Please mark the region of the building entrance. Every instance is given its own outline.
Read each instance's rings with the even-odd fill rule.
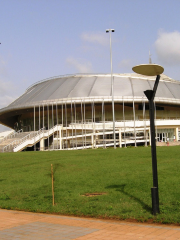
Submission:
[[[167,142],[168,134],[167,132],[163,132],[161,133],[157,133],[157,141],[162,142]]]

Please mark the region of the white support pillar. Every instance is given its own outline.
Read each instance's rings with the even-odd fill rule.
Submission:
[[[94,146],[96,149],[96,125],[95,118],[96,120],[95,111],[95,106],[94,101],[93,99],[93,103],[94,111],[93,112],[94,116],[93,114],[94,122],[93,128],[94,136]]]
[[[121,135],[121,128],[119,128],[119,147],[122,148]]]
[[[58,128],[58,111],[57,111],[58,109],[57,109],[57,102],[56,102],[56,124]],[[57,149],[58,149],[58,131],[57,130],[56,137],[57,137]],[[58,130],[58,129],[57,129]]]
[[[103,148],[105,148],[105,127],[104,114],[104,100],[103,98],[102,105],[102,116],[103,130]]]
[[[143,110],[143,116],[144,130],[144,136],[145,140],[144,138],[145,142],[145,146],[147,147],[147,135],[146,122],[146,114],[145,109],[146,111],[145,106],[145,102],[146,101],[142,102]],[[157,129],[156,130],[157,132]],[[156,134],[157,136],[157,133]]]
[[[52,121],[53,135],[53,151],[54,149],[54,119],[53,106],[53,102],[52,104]]]
[[[124,137],[125,147],[126,149],[126,138],[125,129],[126,131],[125,122],[125,111],[124,102],[124,98],[123,101],[123,116],[124,130]]]
[[[68,134],[67,125],[67,104],[65,101],[65,119],[66,133],[66,148],[68,148],[68,142],[67,138]]]
[[[40,151],[44,151],[45,143],[45,141],[43,137],[40,141]]]
[[[62,126],[61,137],[63,134],[63,102],[62,100],[61,111],[61,118]],[[62,141],[62,147],[64,150],[64,141]]]
[[[178,128],[179,127],[175,128],[175,141],[178,141],[179,138],[178,133]]]
[[[71,130],[67,129],[67,126],[66,129],[67,135],[66,136],[66,140],[67,148],[70,148],[70,141],[72,140],[68,139],[67,138],[68,137],[70,136],[70,131]]]
[[[84,138],[85,142],[84,145],[85,143],[85,149],[86,147],[86,120],[85,107],[85,101],[84,104],[84,127],[85,139]]]
[[[74,120],[75,124],[75,136],[77,136],[76,126],[76,103],[74,101],[74,114],[75,122]],[[77,148],[77,137],[75,138],[76,150]]]
[[[83,110],[82,99],[81,102],[81,119],[82,133],[81,131],[82,137],[82,146],[84,150],[84,123]]]
[[[44,136],[44,129],[45,131],[44,126],[44,103],[43,106],[43,138]]]
[[[34,107],[34,135],[36,130],[35,119],[35,105]],[[34,151],[36,151],[35,136],[34,138]]]
[[[60,150],[62,150],[62,126],[59,131],[59,138]]]
[[[135,112],[135,108],[134,99],[134,95],[133,97],[133,110],[134,124],[134,131],[135,143],[135,147],[137,147],[137,145],[136,140],[137,142],[136,137],[136,125]]]
[[[95,146],[95,135],[93,133],[91,136],[91,143],[93,149]]]
[[[48,150],[49,148],[49,105],[47,105],[47,114],[48,128]]]
[[[74,150],[74,137],[73,139],[74,131],[73,127],[74,125],[74,118],[73,111],[73,107],[72,98],[71,101],[71,124],[72,130],[71,128],[72,142],[72,146]]]

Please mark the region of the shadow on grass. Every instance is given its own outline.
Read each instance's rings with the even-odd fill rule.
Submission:
[[[104,188],[109,189],[116,189],[116,191],[118,191],[124,194],[134,200],[140,204],[141,204],[142,208],[151,213],[152,213],[152,211],[151,207],[150,207],[140,199],[127,192],[126,192],[124,188],[125,188],[126,184],[118,185],[114,184],[116,185],[111,185]]]

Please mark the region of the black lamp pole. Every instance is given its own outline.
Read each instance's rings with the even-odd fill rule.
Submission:
[[[149,108],[150,122],[151,140],[151,147],[152,163],[153,181],[153,187],[151,188],[152,204],[152,212],[155,216],[158,212],[159,214],[159,202],[158,183],[158,177],[157,166],[156,147],[155,131],[154,116],[154,99],[159,82],[160,78],[160,75],[157,75],[153,90],[148,90],[144,91],[145,94],[149,101]]]

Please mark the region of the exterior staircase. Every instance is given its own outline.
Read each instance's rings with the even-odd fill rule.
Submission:
[[[11,134],[6,137],[5,138],[1,140],[0,145],[0,152],[13,152],[14,145],[15,147],[19,142],[21,139],[30,134],[30,132],[17,132],[12,134]]]
[[[31,135],[32,133],[27,136],[23,138],[19,142],[15,147],[14,145],[13,151],[16,152],[22,151],[24,148],[33,146],[34,145],[42,140],[42,139],[46,139],[53,135],[54,133],[61,130],[61,125],[57,125],[48,130],[40,129],[39,131],[35,132],[34,131],[32,137]]]
[[[41,129],[38,131],[26,132],[22,132],[14,133],[11,135],[9,135],[0,141],[0,152],[17,152],[21,151],[27,147],[30,147],[41,141],[42,139],[46,139],[52,135],[56,132],[60,130],[61,130],[61,125],[57,125],[52,128],[48,130],[42,129]]]

